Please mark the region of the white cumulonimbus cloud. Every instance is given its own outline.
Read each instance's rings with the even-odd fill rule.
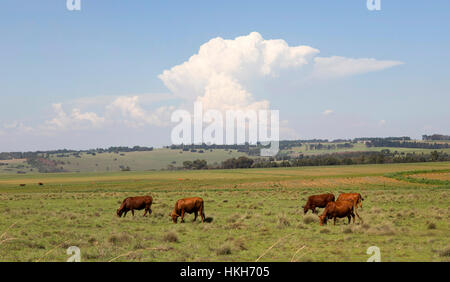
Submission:
[[[226,40],[219,37],[211,40],[201,46],[198,52],[183,63],[163,72],[159,77],[170,91],[178,97],[191,101],[197,100],[203,102],[204,109],[214,109],[218,110],[237,109],[243,110],[254,109],[266,109],[270,106],[267,100],[255,101],[254,96],[245,89],[245,81],[259,79],[268,76],[277,76],[280,70],[300,67],[308,63],[318,50],[308,46],[299,46],[291,47],[283,40],[265,40],[258,32],[253,32],[246,36],[241,36],[231,40]]]
[[[304,70],[301,77],[295,77],[291,78],[304,80],[309,78],[320,79],[337,78],[381,70],[401,64],[397,61],[381,61],[367,58],[357,59],[334,56],[330,57],[318,57],[319,49],[304,45],[296,46],[289,46],[286,41],[280,39],[276,40],[265,40],[258,32],[253,32],[248,35],[229,40],[218,37],[211,40],[201,46],[198,52],[183,63],[163,72],[159,77],[171,92],[182,99],[202,101],[205,110],[210,108],[219,110],[234,109],[265,109],[269,108],[269,102],[265,100],[256,101],[254,95],[247,90],[245,86],[246,82],[271,77],[276,77],[288,70]]]

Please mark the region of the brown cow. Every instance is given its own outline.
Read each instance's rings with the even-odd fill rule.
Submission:
[[[321,216],[319,216],[320,225],[326,224],[328,219],[334,218],[334,226],[336,222],[336,218],[340,218],[347,217],[348,219],[348,224],[350,224],[351,218],[352,216],[353,220],[353,223],[355,223],[354,204],[351,200],[343,200],[339,201],[339,200],[335,202],[329,202],[323,212]]]
[[[190,213],[188,214],[194,213],[195,217],[194,218],[194,222],[200,212],[201,220],[203,223],[205,218],[204,209],[204,203],[202,198],[198,197],[193,197],[191,198],[186,198],[178,200],[175,205],[174,210],[168,215],[171,216],[174,223],[178,223],[177,222],[178,217],[181,217],[181,222],[183,223],[184,221],[184,217],[185,213]]]
[[[357,211],[359,205],[360,208],[362,208],[362,202],[364,199],[361,195],[360,193],[341,193],[338,197],[337,201],[342,200],[348,200],[352,201],[355,207],[354,211],[358,217],[360,219],[361,219]]]
[[[153,199],[151,196],[137,196],[135,197],[128,197],[124,199],[120,207],[117,211],[117,217],[121,217],[123,213],[125,218],[127,212],[131,210],[133,217],[134,215],[134,210],[140,210],[145,209],[144,215],[145,217],[148,211],[149,216],[152,212],[151,207]]]
[[[328,194],[314,195],[310,196],[307,201],[305,205],[304,207],[303,205],[304,213],[305,214],[307,213],[309,209],[311,209],[313,213],[317,213],[316,208],[317,207],[321,208],[325,208],[328,202],[334,202],[335,200],[335,196],[330,193],[326,193]]]
[[[358,204],[362,209],[362,202],[364,199],[361,195],[360,193],[341,193],[338,197],[337,201],[342,200],[352,200],[357,208]]]

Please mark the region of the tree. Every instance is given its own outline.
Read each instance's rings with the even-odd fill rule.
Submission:
[[[184,161],[183,163],[183,167],[186,169],[192,169],[192,165],[193,165],[192,161]]]

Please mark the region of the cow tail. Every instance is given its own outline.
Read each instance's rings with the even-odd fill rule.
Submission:
[[[359,219],[360,217],[357,211],[358,203],[358,201],[354,201],[353,208],[354,213],[358,216]]]
[[[204,203],[202,200],[201,205],[201,213],[204,219],[206,218],[204,211]]]

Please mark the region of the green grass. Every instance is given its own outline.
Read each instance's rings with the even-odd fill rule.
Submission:
[[[385,177],[389,173],[417,171],[450,170],[450,162],[436,163],[368,165],[265,169],[189,171],[119,172],[17,175],[0,175],[0,261],[64,261],[68,259],[66,249],[73,245],[80,247],[82,261],[256,261],[344,261],[366,261],[369,257],[366,253],[368,246],[380,247],[382,261],[450,261],[448,256],[450,225],[449,185],[416,183]],[[363,209],[357,211],[365,222],[348,225],[342,218],[337,225],[320,226],[316,215],[308,214],[304,216],[301,207],[309,195],[327,192],[337,194],[350,191],[359,192],[364,195]],[[172,224],[168,215],[177,199],[190,196],[201,196],[205,201],[205,211],[210,223],[192,222],[193,215],[188,215],[184,224]],[[126,196],[151,194],[154,199],[151,217],[142,218],[143,211],[138,211],[135,217],[116,218],[115,211]],[[37,186],[38,181],[44,182],[44,186]],[[19,183],[26,183],[26,187],[19,187]]]
[[[420,153],[428,154],[434,151],[450,153],[450,149],[430,149],[412,148],[390,147],[366,147],[366,145],[362,143],[357,143],[351,148],[345,148],[335,149],[327,150],[329,149],[313,150],[309,150],[308,144],[300,147],[294,147],[291,149],[285,151],[285,152],[300,153],[306,155],[314,155],[335,153],[352,152],[362,152],[360,151],[369,152],[379,152],[383,150],[389,150],[392,152],[396,151],[400,153],[411,153],[422,154]],[[327,145],[331,143],[321,143],[324,145]],[[313,144],[319,144],[317,143],[310,143]]]
[[[444,185],[449,186],[450,184],[450,180],[443,180],[421,177],[423,178],[420,178],[410,177],[419,174],[427,174],[442,173],[446,173],[450,172],[450,169],[442,169],[440,170],[424,170],[406,171],[402,172],[390,173],[386,174],[387,177],[390,177],[399,180],[407,181],[413,183],[433,184],[436,185]]]
[[[74,172],[94,172],[121,171],[120,166],[129,167],[134,171],[144,171],[165,169],[170,163],[176,167],[183,167],[182,163],[188,160],[192,161],[198,159],[205,159],[209,164],[220,163],[226,159],[246,155],[235,150],[223,150],[219,149],[211,150],[204,150],[204,153],[186,151],[166,149],[156,149],[152,151],[116,153],[104,153],[93,156],[85,153],[81,154],[81,158],[77,158],[73,156],[67,157],[59,157],[55,154],[51,155],[51,159],[64,162],[63,168],[67,171]]]

